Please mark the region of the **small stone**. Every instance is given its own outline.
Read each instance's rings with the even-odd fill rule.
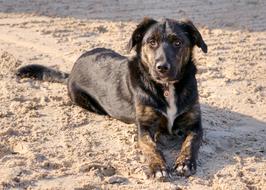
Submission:
[[[245,103],[252,104],[254,104],[254,102],[251,98],[247,98],[243,101],[245,101]]]
[[[92,169],[92,166],[90,164],[86,163],[84,164],[79,167],[79,171],[81,172],[85,172],[83,173],[88,172]]]
[[[252,172],[256,172],[256,168],[249,168],[249,171]]]
[[[82,165],[81,165],[79,169],[80,172],[90,172],[92,170],[96,170],[97,172],[98,173],[104,176],[112,176],[116,173],[116,169],[110,165],[106,166],[99,164],[90,164],[86,163]]]
[[[108,181],[109,184],[124,184],[128,183],[128,179],[123,177],[115,176],[111,177],[110,177]]]
[[[263,90],[263,87],[262,86],[258,86],[254,88],[254,92],[258,92]]]
[[[230,83],[231,81],[231,79],[229,78],[225,78],[224,82],[226,83]]]
[[[242,177],[244,176],[243,172],[241,171],[240,170],[237,174],[237,176]]]

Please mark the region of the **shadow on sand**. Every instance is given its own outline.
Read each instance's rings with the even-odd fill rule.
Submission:
[[[239,163],[241,166],[241,160],[244,160],[248,158],[253,158],[257,163],[266,159],[265,145],[266,131],[266,123],[250,116],[224,109],[214,107],[207,105],[201,105],[204,133],[203,142],[199,153],[198,166],[195,176],[204,179],[213,179],[215,174],[223,169],[227,166]],[[180,181],[177,182],[173,181],[173,183],[179,183]],[[170,158],[170,160],[174,160],[174,158]]]

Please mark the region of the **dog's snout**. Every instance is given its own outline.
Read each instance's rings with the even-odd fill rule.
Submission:
[[[157,73],[158,72],[162,74],[164,74],[168,72],[170,68],[169,64],[167,63],[157,63],[156,66]]]

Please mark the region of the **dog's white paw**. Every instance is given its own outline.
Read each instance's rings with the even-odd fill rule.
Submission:
[[[187,177],[192,175],[195,174],[196,170],[196,161],[187,157],[181,157],[176,160],[176,163],[174,168],[177,174],[178,175],[182,176],[186,176]]]

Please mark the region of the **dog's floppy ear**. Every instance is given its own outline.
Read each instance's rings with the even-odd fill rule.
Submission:
[[[145,16],[143,20],[139,25],[138,23],[137,27],[132,34],[131,38],[127,46],[128,51],[131,51],[133,47],[134,47],[138,44],[141,43],[142,40],[144,36],[147,31],[153,24],[157,23],[157,21],[151,18],[146,17]]]
[[[200,48],[201,48],[204,53],[207,53],[208,49],[206,44],[202,38],[202,37],[199,31],[198,30],[190,20],[182,20],[181,23],[190,36],[192,42]]]

